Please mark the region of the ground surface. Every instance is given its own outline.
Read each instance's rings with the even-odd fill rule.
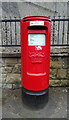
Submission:
[[[9,89],[3,89],[2,105],[2,114],[3,118],[67,118],[67,91],[68,93],[67,88],[61,87],[50,87],[49,90],[49,96],[48,103],[46,103],[46,100],[42,102],[42,98],[37,97],[38,99],[37,103],[36,101],[36,97],[33,99],[35,99],[34,103],[32,104],[31,105],[29,101],[29,104],[27,104],[24,102],[24,96],[22,100],[22,98],[21,89],[13,89],[15,90]],[[27,100],[30,101],[29,99],[27,96]],[[43,108],[42,104],[43,102],[44,106]],[[45,98],[46,97],[43,97],[43,101]],[[32,103],[33,101],[31,97],[32,102],[31,103]]]

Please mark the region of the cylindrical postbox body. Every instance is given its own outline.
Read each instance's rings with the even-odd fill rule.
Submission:
[[[50,72],[49,74],[50,68],[50,45],[51,29],[51,19],[47,17],[43,16],[42,16],[36,15],[38,16],[29,16],[22,19],[20,23],[21,23],[21,66],[22,80],[22,84],[24,91],[28,93],[29,94],[33,94],[33,95],[37,94],[41,94],[46,92],[48,88],[49,84],[49,76]]]

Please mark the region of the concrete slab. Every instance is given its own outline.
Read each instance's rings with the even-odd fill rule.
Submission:
[[[22,94],[21,89],[13,89],[15,90],[9,89],[3,89],[2,105],[2,117],[5,118],[67,118],[67,91],[68,93],[67,88],[61,87],[50,87],[49,90],[49,98],[47,103],[46,99],[45,101],[43,101],[44,105],[43,107],[39,107],[43,105],[42,104],[42,99],[44,100],[46,98],[42,97],[44,98],[40,97],[38,97],[38,102],[36,102],[36,98],[37,99],[35,96],[34,100],[34,104],[35,102],[34,106],[32,103],[30,106],[30,101],[29,104],[24,103],[24,95],[22,98]],[[29,98],[27,96],[27,101],[29,101]],[[39,104],[39,106],[37,105]],[[32,97],[31,98],[32,100]]]

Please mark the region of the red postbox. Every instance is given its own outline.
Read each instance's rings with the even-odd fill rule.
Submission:
[[[45,16],[36,15],[34,16],[29,16],[22,19],[20,23],[21,23],[21,63],[22,81],[23,91],[28,94],[35,95],[41,95],[47,93],[49,85],[49,76],[50,72],[49,74],[50,68],[50,45],[51,29],[51,19]]]

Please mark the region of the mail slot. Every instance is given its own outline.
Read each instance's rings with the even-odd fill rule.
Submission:
[[[22,79],[22,83],[23,91],[28,94],[33,95],[39,95],[46,94],[48,91],[49,84],[50,64],[50,46],[51,30],[51,19],[45,16],[36,15],[34,16],[29,16],[24,18],[20,21],[21,25],[21,69]]]

